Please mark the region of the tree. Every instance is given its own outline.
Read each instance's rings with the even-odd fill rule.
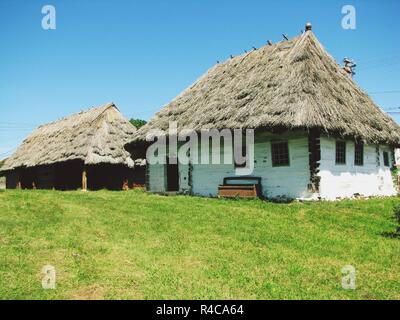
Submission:
[[[145,120],[140,119],[136,119],[132,118],[131,120],[130,118],[130,123],[138,129],[143,126],[147,123]]]

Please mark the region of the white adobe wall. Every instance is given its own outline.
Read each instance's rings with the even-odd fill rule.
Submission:
[[[336,139],[322,136],[320,140],[321,150],[320,170],[319,174],[321,178],[319,195],[322,199],[333,200],[340,198],[351,197],[356,193],[366,196],[374,196],[381,195],[388,196],[397,194],[392,179],[390,168],[393,164],[390,147],[385,146],[379,146],[380,163],[378,167],[375,145],[364,145],[364,166],[354,166],[354,142],[346,141],[346,165],[335,165],[335,153]],[[252,176],[262,177],[263,195],[268,198],[275,198],[281,196],[293,198],[309,198],[317,196],[309,193],[308,188],[310,176],[309,169],[308,138],[303,132],[297,132],[289,135],[257,134],[255,144],[255,168]],[[235,176],[234,164],[192,164],[192,193],[201,196],[218,196],[218,187],[223,181],[223,177]],[[290,166],[280,167],[272,167],[271,154],[271,142],[275,140],[288,140],[289,146]],[[166,192],[166,165],[149,165],[149,191],[156,192]],[[189,166],[179,164],[179,179],[180,193],[190,193],[189,180]],[[389,152],[390,167],[385,167],[383,160],[383,151]]]
[[[218,187],[223,181],[224,177],[234,176],[234,169],[233,164],[224,164],[222,145],[221,146],[220,160],[223,164],[192,164],[192,183],[191,190],[192,194],[202,196],[209,196],[214,197],[218,195]],[[211,161],[213,152],[217,152],[215,147],[213,146],[209,153],[210,163]],[[201,145],[199,145],[199,149],[198,153],[199,157],[199,162],[201,155]],[[181,165],[179,168],[181,174]]]
[[[256,161],[254,175],[262,177],[263,191],[263,195],[268,198],[275,198],[281,196],[286,196],[292,198],[309,198],[311,195],[308,190],[308,185],[310,181],[308,142],[308,137],[302,133],[298,133],[287,137],[289,149],[290,166],[276,167],[272,167],[271,152],[271,141],[278,139],[279,141],[280,136],[262,136],[256,139],[255,154]],[[285,139],[284,135],[282,138]]]
[[[398,148],[396,148],[395,151],[395,162],[397,166],[400,166],[400,149]]]
[[[281,196],[296,198],[302,198],[311,196],[307,190],[309,181],[308,150],[308,137],[302,132],[283,135],[277,135],[265,133],[257,135],[255,139],[255,169],[252,176],[262,177],[262,190],[265,197],[273,198]],[[192,187],[191,191],[195,195],[216,197],[218,194],[218,186],[223,183],[223,178],[228,177],[235,176],[235,172],[233,163],[231,164],[192,164]],[[272,167],[271,154],[271,140],[287,140],[289,145],[290,166],[276,167]],[[149,176],[149,191],[154,192],[166,192],[166,165],[154,165],[148,164]],[[179,164],[179,182],[180,192],[185,193],[190,193],[189,180],[189,166],[185,165]]]
[[[167,174],[166,165],[160,164],[150,164],[149,161],[147,165],[148,167],[148,171],[149,175],[148,182],[149,183],[148,187],[148,191],[153,192],[158,192],[162,193],[167,191]],[[181,193],[189,193],[190,188],[189,187],[189,166],[187,165],[178,164],[179,176],[179,188]],[[163,154],[166,158],[167,153]]]
[[[151,161],[147,161],[148,179],[148,185],[147,187],[149,192],[165,192],[167,183],[166,178],[166,166],[162,164],[151,164],[150,165]],[[160,151],[160,157],[162,156],[166,157],[166,153],[165,151],[163,155]]]
[[[307,198],[311,196],[307,190],[310,178],[309,171],[308,138],[303,132],[283,135],[277,135],[265,133],[257,135],[255,139],[255,169],[252,176],[262,177],[262,188],[264,197],[275,198],[281,196],[293,198]],[[192,190],[193,194],[204,196],[218,196],[218,185],[222,184],[224,177],[235,176],[234,164],[220,165],[211,164],[207,165],[199,164],[193,166],[193,170],[192,174],[193,180],[193,186]],[[271,140],[287,140],[289,147],[290,166],[276,167],[272,167],[271,152]]]
[[[148,191],[155,192],[164,192],[166,189],[166,169],[164,165],[158,164],[148,164],[148,170],[149,174],[148,181]]]
[[[181,193],[188,194],[190,193],[189,178],[189,165],[186,165],[178,164],[179,176],[179,190]]]
[[[335,162],[335,157],[336,139],[328,137],[321,137],[320,141],[321,151],[320,171],[319,176],[321,177],[320,188],[320,194],[321,198],[331,200],[338,198],[351,197],[356,193],[366,196],[388,196],[396,194],[390,169],[393,164],[390,147],[384,146],[379,146],[379,150],[380,164],[378,165],[376,149],[376,145],[364,145],[364,166],[358,166],[354,165],[354,142],[350,141],[346,141],[346,165],[337,165]],[[385,168],[383,160],[383,151],[389,152],[389,158],[390,166]]]

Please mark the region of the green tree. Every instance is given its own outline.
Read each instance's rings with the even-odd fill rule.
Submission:
[[[130,118],[130,123],[138,129],[147,123],[145,120],[140,119],[136,119],[132,118],[131,120]]]

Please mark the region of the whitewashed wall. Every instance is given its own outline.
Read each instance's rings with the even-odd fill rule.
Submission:
[[[364,166],[356,166],[354,163],[354,141],[346,141],[346,164],[342,165],[335,164],[335,157],[336,139],[327,137],[321,137],[321,152],[320,171],[319,176],[321,177],[320,190],[320,198],[332,200],[341,197],[351,197],[356,193],[366,196],[372,196],[383,195],[387,196],[396,194],[391,174],[390,168],[394,164],[390,155],[391,149],[386,146],[379,146],[379,150],[380,164],[378,165],[376,149],[376,145],[364,145]],[[384,167],[383,155],[383,151],[389,152],[389,157],[390,167]]]
[[[166,169],[165,165],[157,164],[148,164],[149,168],[148,169],[149,173],[148,184],[148,190],[152,192],[165,192],[166,190]]]
[[[346,141],[346,165],[335,165],[335,153],[336,139],[328,137],[321,136],[321,155],[319,176],[321,177],[319,194],[310,194],[308,187],[310,179],[309,165],[308,138],[304,132],[296,132],[291,134],[277,135],[266,133],[258,134],[255,138],[255,168],[252,176],[262,177],[262,188],[263,196],[269,198],[285,197],[296,198],[315,198],[319,195],[322,199],[333,200],[339,198],[351,197],[356,193],[366,196],[386,195],[387,196],[396,194],[391,174],[390,168],[393,164],[393,158],[390,154],[392,150],[386,146],[379,146],[380,162],[378,166],[375,145],[364,145],[364,166],[354,166],[354,142]],[[192,187],[189,186],[189,166],[179,164],[179,184],[180,192],[203,196],[218,196],[218,186],[223,183],[223,178],[235,176],[234,164],[192,164]],[[278,141],[287,139],[289,147],[290,166],[273,167],[271,157],[271,141]],[[149,192],[166,192],[166,165],[149,165]],[[389,152],[389,157],[390,167],[384,167],[383,151]]]
[[[181,193],[188,194],[190,193],[189,178],[189,165],[186,165],[178,164],[179,176],[179,189]]]
[[[152,162],[148,161],[147,160],[148,172],[148,191],[161,193],[166,191],[167,176],[166,167],[164,164],[149,164]],[[161,158],[162,157],[166,157],[167,152],[159,152]]]
[[[307,190],[310,177],[309,175],[308,140],[304,133],[300,132],[288,135],[258,134],[255,138],[255,152],[254,156],[255,160],[253,176],[262,177],[262,189],[264,197],[273,198],[281,196],[285,197],[298,198],[309,197],[310,195]],[[207,165],[199,164],[193,166],[193,170],[192,174],[193,180],[192,192],[197,195],[208,196],[218,196],[218,186],[223,183],[223,178],[228,177],[235,176],[234,164],[219,165],[211,164]],[[290,166],[276,167],[272,167],[271,152],[271,140],[287,140],[289,148]]]
[[[398,148],[396,148],[395,151],[395,161],[397,166],[400,166],[400,149]]]
[[[281,196],[285,197],[298,198],[309,197],[310,195],[307,190],[309,179],[308,152],[308,139],[304,132],[298,132],[290,134],[281,135],[267,134],[258,134],[255,138],[255,159],[253,176],[262,177],[262,190],[265,197],[273,198]],[[179,186],[180,192],[185,193],[191,192],[195,195],[216,197],[218,194],[218,186],[222,184],[225,177],[230,177],[235,176],[235,172],[233,163],[229,164],[192,164],[192,185],[190,191],[189,181],[189,165],[183,165],[179,164]],[[289,147],[290,166],[276,167],[272,167],[271,152],[271,140],[287,140]],[[166,192],[166,169],[165,165],[149,165],[149,191],[154,192]],[[223,157],[221,150],[221,162]]]
[[[147,163],[148,167],[149,177],[148,181],[149,185],[148,187],[151,192],[167,192],[167,174],[166,165],[160,164],[151,164]],[[190,192],[189,181],[189,166],[187,165],[178,164],[179,176],[179,191],[186,194]],[[162,156],[167,157],[168,151],[165,153],[160,153],[160,157]],[[176,156],[176,154],[173,155]]]

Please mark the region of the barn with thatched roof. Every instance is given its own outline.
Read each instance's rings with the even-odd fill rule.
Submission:
[[[391,174],[393,163],[393,148],[400,143],[400,129],[393,119],[383,112],[353,80],[348,67],[343,68],[326,52],[311,30],[311,25],[307,25],[305,32],[294,38],[260,48],[217,64],[191,86],[155,115],[151,121],[135,133],[126,148],[133,151],[137,145],[149,145],[148,134],[155,130],[167,132],[170,122],[177,122],[178,132],[186,129],[198,132],[207,129],[254,129],[254,169],[250,175],[238,178],[235,164],[218,164],[202,163],[174,164],[171,158],[179,157],[179,152],[174,155],[167,151],[165,163],[152,164],[148,166],[148,190],[155,192],[174,191],[206,196],[216,196],[231,184],[233,189],[238,185],[257,184],[263,197],[317,198],[332,199],[357,195],[389,195],[396,194]],[[210,152],[215,147],[211,143]]]
[[[25,140],[12,156],[8,158],[0,169],[2,174],[6,176],[7,188],[32,188],[70,190],[83,188],[93,190],[105,188],[110,189],[118,189],[131,185],[141,179],[144,180],[144,167],[136,166],[130,155],[123,146],[137,129],[129,121],[125,119],[114,104],[110,103],[97,108],[93,108],[88,110],[39,127]]]

